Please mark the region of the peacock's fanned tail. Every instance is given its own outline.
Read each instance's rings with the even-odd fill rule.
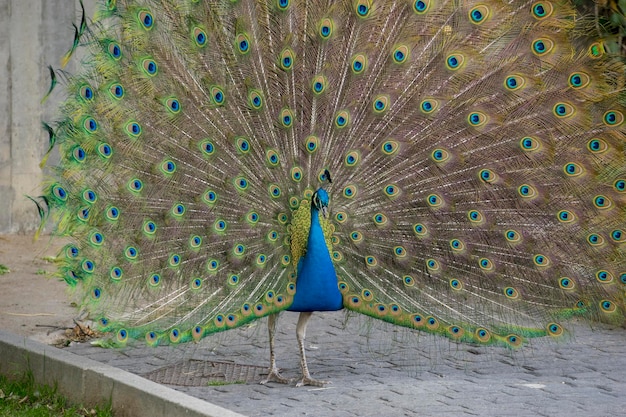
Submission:
[[[134,337],[155,344],[195,340],[289,307],[296,289],[296,266],[306,247],[311,193],[326,183],[325,169],[332,173],[330,221],[323,223],[346,308],[393,323],[473,343],[518,346],[526,337],[563,334],[562,320],[575,316],[619,323],[625,321],[626,253],[625,67],[605,53],[602,44],[581,36],[585,21],[564,1],[301,1],[109,0],[102,3],[93,23],[81,27],[78,47],[89,52],[80,72],[66,82],[67,98],[53,133],[62,157],[44,191],[60,233],[75,239],[63,250],[59,274],[76,289],[83,306],[122,342]]]

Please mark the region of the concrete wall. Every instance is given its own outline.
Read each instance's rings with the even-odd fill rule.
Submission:
[[[54,120],[59,101],[63,95],[61,86],[57,86],[55,93],[43,106],[40,102],[48,89],[50,80],[47,66],[51,65],[57,70],[60,66],[60,60],[72,44],[73,36],[72,22],[79,22],[78,0],[0,0],[0,233],[26,233],[35,230],[39,224],[39,217],[35,206],[25,195],[39,196],[42,173],[39,163],[48,146],[48,135],[41,127],[41,122]],[[87,0],[87,4],[91,16],[94,1]],[[72,71],[75,64],[71,63],[66,69]]]

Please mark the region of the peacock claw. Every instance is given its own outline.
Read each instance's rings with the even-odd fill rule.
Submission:
[[[328,381],[316,380],[312,378],[308,377],[303,377],[296,385],[296,387],[301,387],[307,385],[311,386],[324,387],[325,385],[332,384],[332,381]]]
[[[276,382],[284,384],[288,384],[292,382],[292,380],[284,377],[280,374],[280,370],[278,369],[271,369],[268,373],[267,378],[259,382],[264,385],[268,383],[269,382]]]

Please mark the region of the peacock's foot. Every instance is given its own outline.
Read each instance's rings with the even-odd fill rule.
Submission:
[[[333,382],[329,381],[316,380],[308,376],[304,376],[296,385],[296,387],[299,387],[307,385],[311,386],[324,387],[325,385],[332,384],[332,383]]]
[[[291,380],[280,375],[280,371],[278,368],[274,368],[269,371],[266,379],[263,380],[259,383],[264,385],[268,383],[269,382],[276,382],[280,383],[287,384],[291,383]]]

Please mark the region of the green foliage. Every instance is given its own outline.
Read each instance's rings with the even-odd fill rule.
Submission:
[[[0,417],[85,417],[89,416],[98,417],[107,417],[114,416],[109,408],[101,407],[87,407],[68,404],[68,400],[57,393],[56,387],[40,385],[36,383],[31,372],[28,372],[13,381],[0,374]]]
[[[245,384],[245,381],[238,380],[238,381],[231,382],[219,381],[209,381],[207,384],[207,386],[221,386],[228,385],[241,384]]]

